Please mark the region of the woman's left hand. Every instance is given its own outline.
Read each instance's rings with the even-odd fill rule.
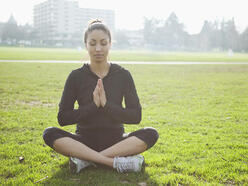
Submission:
[[[107,101],[106,98],[106,96],[104,88],[103,83],[101,79],[99,79],[97,84],[98,84],[99,89],[100,101],[101,106],[104,107]]]

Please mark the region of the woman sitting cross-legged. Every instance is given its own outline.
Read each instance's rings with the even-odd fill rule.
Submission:
[[[61,126],[73,124],[77,124],[76,135],[55,127],[50,127],[44,130],[43,136],[45,143],[57,152],[70,158],[70,167],[72,172],[78,173],[84,168],[96,163],[106,165],[115,169],[119,172],[139,172],[144,162],[144,157],[140,154],[153,146],[156,142],[158,138],[158,133],[154,128],[150,127],[145,128],[126,134],[124,130],[123,124],[138,124],[141,120],[141,107],[133,79],[129,71],[118,65],[108,62],[108,55],[111,44],[111,35],[109,30],[105,24],[98,20],[91,22],[85,32],[84,38],[84,42],[90,58],[90,64],[85,63],[81,68],[72,71],[68,77],[65,84],[63,94],[59,106],[58,121]],[[74,104],[77,100],[79,108],[74,110]],[[125,102],[125,108],[122,105],[123,98]]]

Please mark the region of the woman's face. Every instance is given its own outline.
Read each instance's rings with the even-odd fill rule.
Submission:
[[[110,39],[109,37],[104,31],[96,29],[89,33],[86,42],[86,48],[88,51],[90,58],[91,62],[107,62],[108,53],[111,46]]]

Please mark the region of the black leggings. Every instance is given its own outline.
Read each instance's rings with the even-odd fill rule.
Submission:
[[[69,137],[82,143],[94,150],[98,152],[99,152],[106,149],[111,146],[127,138],[132,136],[136,136],[147,144],[147,149],[151,148],[156,142],[157,141],[159,136],[157,130],[151,127],[147,127],[130,133],[124,133],[124,129],[123,128],[111,129],[88,129],[79,134],[74,134],[70,133],[58,128],[54,127],[48,127],[50,128],[46,128],[43,134],[43,138],[46,144],[52,148],[53,148],[53,144],[55,140],[64,137]]]

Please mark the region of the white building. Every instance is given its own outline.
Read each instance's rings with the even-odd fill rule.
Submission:
[[[115,13],[113,10],[95,9],[83,8],[79,8],[78,17],[78,19],[80,27],[81,28],[85,29],[87,26],[90,20],[96,19],[97,18],[104,21],[104,23],[106,23],[111,31],[114,32],[115,28]]]
[[[84,8],[80,8],[77,1],[67,0],[48,0],[34,6],[34,27],[39,34],[40,38],[48,43],[52,43],[75,39],[75,37],[81,37],[80,40],[82,41],[83,32],[90,20],[95,19],[100,19],[104,21],[109,27],[113,33],[115,29],[115,13],[113,10],[93,9]]]

